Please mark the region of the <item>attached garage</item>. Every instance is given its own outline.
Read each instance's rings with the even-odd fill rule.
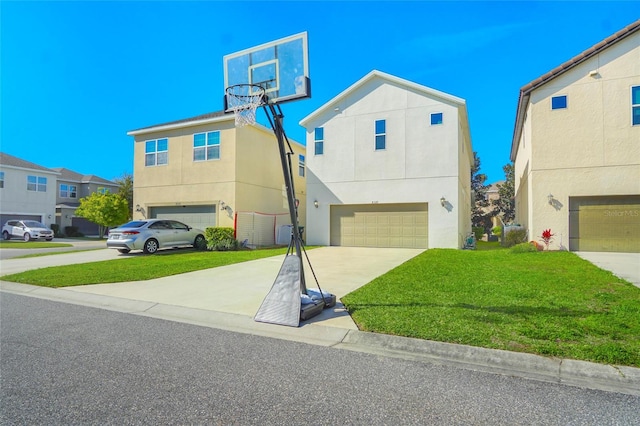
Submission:
[[[588,197],[571,197],[569,203],[570,216],[569,221],[569,250],[574,251],[629,252],[640,252],[640,194],[630,196]]]
[[[407,248],[428,248],[428,203],[408,203],[406,204],[376,204],[354,205],[332,205],[330,211],[330,245],[337,246]]]
[[[217,222],[216,217],[216,205],[187,205],[185,206],[162,206],[149,208],[149,218],[171,219],[182,222],[192,227],[204,230],[208,227],[215,227]]]

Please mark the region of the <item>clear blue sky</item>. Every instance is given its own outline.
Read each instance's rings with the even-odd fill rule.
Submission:
[[[125,1],[19,2],[0,1],[1,27],[1,151],[47,167],[65,167],[84,174],[94,174],[109,180],[133,171],[133,138],[125,134],[130,130],[221,110],[223,95],[223,55],[304,31],[308,32],[312,99],[282,104],[288,138],[304,143],[304,131],[297,122],[371,71],[373,68],[467,100],[473,147],[481,159],[481,172],[487,174],[489,183],[505,178],[502,168],[508,162],[519,88],[640,18],[640,1],[538,2],[323,1],[301,2],[200,1],[196,2]],[[279,161],[274,146],[274,161]]]

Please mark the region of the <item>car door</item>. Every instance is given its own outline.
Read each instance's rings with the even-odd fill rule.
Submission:
[[[165,247],[174,245],[175,237],[174,231],[169,222],[165,220],[161,220],[153,223],[148,228],[151,232],[151,236],[158,241],[159,247]]]
[[[175,238],[174,243],[181,245],[188,245],[194,243],[191,240],[191,234],[187,225],[177,221],[169,221],[175,233],[174,236]]]

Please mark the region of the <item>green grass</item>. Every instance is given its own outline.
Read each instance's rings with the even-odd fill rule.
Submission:
[[[341,299],[361,330],[476,346],[605,363],[640,367],[640,289],[569,252],[512,253],[508,250],[480,250],[472,251],[431,249]]]
[[[0,248],[7,249],[30,249],[49,248],[72,247],[72,244],[41,241],[33,241],[25,242],[21,240],[0,240]]]
[[[2,280],[48,287],[62,287],[103,283],[109,283],[146,280],[238,263],[268,257],[286,253],[287,248],[219,252],[184,250],[176,250],[163,252],[150,256],[139,256],[128,259],[117,259],[97,262],[42,268],[4,276],[0,277]]]

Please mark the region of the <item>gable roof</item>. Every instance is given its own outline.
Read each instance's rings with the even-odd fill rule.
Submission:
[[[61,180],[72,181],[82,183],[99,183],[111,185],[117,185],[115,182],[96,176],[92,174],[88,175],[84,175],[76,172],[72,170],[65,168],[54,168],[54,170],[60,173],[60,177],[57,179]]]
[[[0,152],[0,165],[18,168],[25,169],[35,170],[56,174],[58,173],[54,169],[50,169],[36,164],[19,158],[2,152]]]
[[[466,108],[466,104],[465,100],[434,89],[411,82],[377,70],[373,70],[348,88],[304,118],[298,123],[304,127],[306,124],[319,116],[329,109],[333,109],[337,104],[345,99],[358,89],[367,83],[376,79],[380,79],[396,85],[420,92],[427,96],[439,98],[447,102],[453,103]]]
[[[529,102],[531,92],[582,63],[598,54],[612,45],[622,40],[640,30],[640,20],[638,20],[586,50],[545,74],[522,87],[520,91],[515,123],[510,157],[511,161],[515,161],[515,157],[522,130],[526,108]]]

